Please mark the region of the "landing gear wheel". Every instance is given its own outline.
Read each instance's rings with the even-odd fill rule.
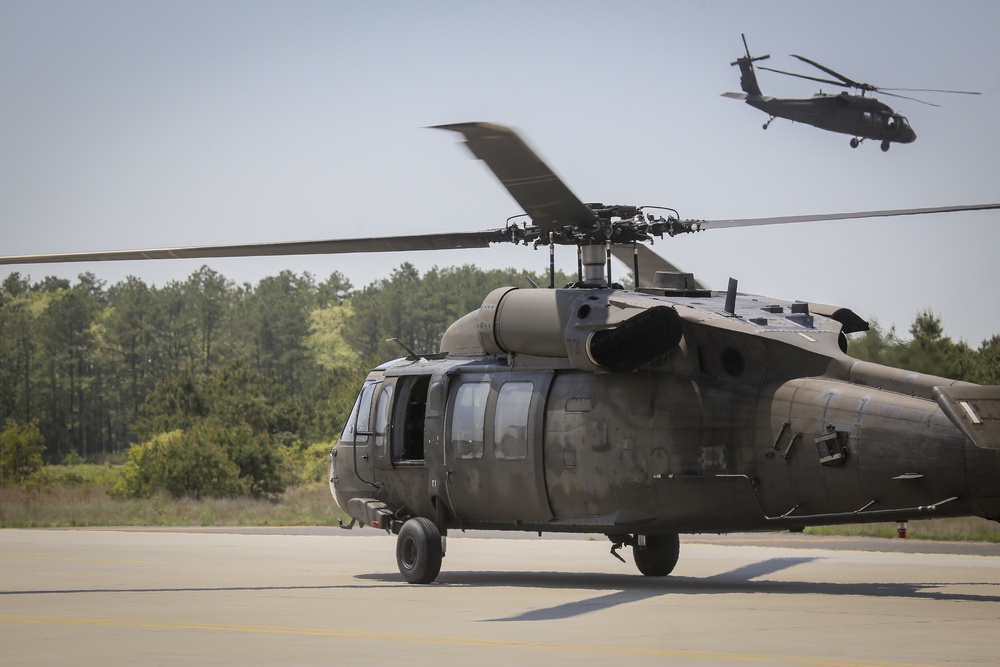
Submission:
[[[398,568],[402,576],[408,583],[425,584],[433,582],[440,572],[443,555],[440,532],[432,520],[421,517],[417,517],[406,521],[400,529],[397,540],[396,557]]]
[[[887,152],[890,148],[890,142],[888,141],[883,141],[881,144],[881,149],[883,152]]]
[[[852,138],[850,141],[850,145],[852,148],[856,148],[859,146],[860,142],[857,138]]]
[[[638,569],[643,575],[660,577],[669,575],[676,565],[679,555],[679,536],[675,534],[667,534],[663,535],[645,535],[645,546],[633,545],[633,559]]]

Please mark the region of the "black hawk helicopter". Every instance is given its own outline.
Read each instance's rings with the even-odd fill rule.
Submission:
[[[565,288],[537,288],[502,287],[486,295],[481,307],[451,324],[434,354],[411,351],[370,371],[330,458],[330,487],[337,504],[359,525],[396,534],[396,561],[403,578],[410,583],[431,583],[440,573],[449,529],[606,534],[613,554],[630,545],[637,569],[646,576],[667,576],[679,557],[679,533],[792,530],[814,525],[973,515],[1000,521],[1000,386],[981,386],[855,360],[846,354],[846,334],[867,330],[867,322],[847,308],[739,293],[733,280],[726,291],[711,291],[637,243],[660,237],[728,227],[1000,208],[997,204],[717,221],[681,219],[673,209],[582,203],[511,128],[482,122],[439,126],[463,135],[474,156],[484,161],[530,218],[530,222],[487,231],[303,242],[3,257],[0,264],[403,251],[484,247],[501,242],[550,247],[550,263],[555,244],[577,245],[579,281]],[[630,292],[611,282],[611,254],[632,260],[638,287]],[[666,271],[639,270],[640,261]]]
[[[846,91],[836,94],[818,93],[809,98],[797,99],[764,96],[757,82],[753,63],[767,59],[769,55],[751,57],[744,34],[743,39],[746,54],[730,64],[740,68],[742,93],[722,93],[725,97],[744,100],[747,104],[770,115],[769,120],[762,125],[765,131],[775,118],[784,118],[833,132],[851,135],[850,147],[857,148],[866,138],[879,141],[882,152],[888,151],[892,143],[911,143],[916,140],[916,134],[906,117],[898,113],[886,104],[865,94],[876,92],[933,106],[939,105],[903,95],[891,91],[948,93],[978,95],[978,92],[934,89],[884,88],[855,81],[827,67],[805,57],[792,54],[796,58],[807,63],[836,78],[836,80],[794,73],[762,66],[759,68],[782,74],[861,91],[858,95]]]

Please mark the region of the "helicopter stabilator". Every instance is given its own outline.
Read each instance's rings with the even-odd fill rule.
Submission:
[[[725,291],[713,291],[640,244],[652,238],[721,228],[867,217],[915,215],[1000,208],[1000,203],[733,220],[684,220],[668,207],[583,204],[512,129],[486,122],[440,126],[462,135],[474,156],[483,160],[525,212],[528,221],[486,231],[283,243],[1,257],[0,264],[400,251],[486,247],[495,243],[578,246],[578,281],[565,288],[537,288],[502,287],[486,295],[480,308],[450,325],[435,352],[411,351],[370,371],[330,458],[330,487],[335,500],[355,524],[396,534],[396,564],[406,582],[430,583],[440,575],[449,529],[604,534],[614,556],[629,545],[637,569],[646,576],[668,576],[679,558],[680,533],[799,530],[807,526],[972,515],[1000,521],[1000,389],[863,362],[847,356],[847,334],[868,330],[868,323],[848,308],[740,293],[733,279]],[[626,291],[611,280],[611,256],[631,262],[637,287]]]

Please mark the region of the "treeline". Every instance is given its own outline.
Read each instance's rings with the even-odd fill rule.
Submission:
[[[857,358],[895,367],[986,385],[1000,385],[1000,335],[995,335],[974,348],[963,340],[956,342],[946,335],[940,318],[928,310],[918,314],[909,329],[910,340],[903,340],[897,334],[894,327],[886,331],[875,321],[871,323],[871,329],[867,332],[853,336],[849,344],[848,354]]]
[[[0,426],[12,419],[23,424],[36,424],[45,445],[44,457],[53,463],[72,455],[93,460],[125,451],[131,443],[156,435],[149,425],[179,412],[151,400],[157,388],[213,376],[237,361],[296,407],[281,426],[302,442],[330,440],[339,432],[362,378],[373,365],[405,354],[397,344],[384,342],[393,337],[420,352],[435,352],[441,336],[451,321],[478,307],[488,290],[508,284],[528,286],[528,278],[540,283],[543,278],[512,269],[484,271],[468,266],[430,270],[422,275],[411,265],[403,264],[388,277],[357,290],[337,271],[324,280],[287,271],[254,284],[236,284],[208,267],[199,268],[184,281],[173,281],[160,288],[133,277],[109,286],[91,273],[80,274],[76,282],[50,277],[34,282],[18,273],[9,274],[0,286]]]
[[[9,274],[0,287],[0,424],[35,425],[44,444],[45,461],[58,462],[72,456],[98,460],[173,430],[206,435],[208,427],[250,428],[238,441],[256,443],[263,432],[268,442],[314,443],[334,439],[349,411],[363,375],[374,365],[405,354],[393,337],[417,352],[436,352],[442,334],[455,319],[477,308],[491,288],[508,285],[548,284],[548,278],[511,269],[484,271],[472,266],[433,269],[421,275],[411,264],[403,264],[384,279],[357,290],[337,271],[321,282],[310,275],[284,272],[252,284],[237,284],[205,266],[185,279],[158,287],[133,277],[109,286],[89,272],[79,276],[76,282],[50,277],[34,282],[18,273]],[[946,337],[939,319],[927,311],[916,316],[907,341],[875,324],[868,333],[852,337],[850,353],[862,359],[984,384],[1000,384],[1000,335],[974,348]],[[240,474],[250,485],[267,482]],[[220,424],[218,414],[233,418]],[[558,285],[569,281],[559,274]]]

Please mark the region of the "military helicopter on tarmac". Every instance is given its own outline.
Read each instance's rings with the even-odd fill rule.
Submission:
[[[836,94],[819,93],[805,99],[776,98],[763,95],[756,79],[753,63],[767,59],[769,55],[751,57],[744,34],[743,37],[746,56],[737,58],[731,65],[740,67],[742,93],[728,92],[722,96],[745,101],[749,105],[767,113],[770,117],[762,126],[766,130],[775,118],[783,118],[811,125],[824,130],[851,135],[850,147],[857,148],[866,138],[880,141],[881,151],[888,151],[892,143],[910,143],[916,140],[916,134],[906,117],[896,112],[886,104],[865,93],[876,92],[933,106],[939,105],[903,95],[891,91],[944,93],[978,95],[980,92],[933,89],[885,88],[855,81],[827,67],[805,57],[793,54],[794,57],[819,69],[836,79],[821,78],[758,66],[762,69],[782,74],[861,91],[861,94],[851,94],[846,91]]]
[[[551,269],[549,289],[504,287],[487,294],[480,308],[451,324],[434,353],[411,351],[370,371],[330,459],[330,487],[337,504],[358,524],[396,534],[396,565],[407,583],[430,583],[439,575],[449,530],[481,529],[607,535],[614,556],[627,545],[642,575],[667,576],[678,562],[680,533],[789,530],[815,525],[974,515],[1000,521],[1000,386],[982,386],[862,362],[846,355],[846,334],[867,330],[868,324],[848,308],[743,294],[732,279],[726,291],[711,291],[638,243],[653,238],[728,227],[1000,208],[994,204],[734,220],[689,220],[666,208],[583,203],[510,128],[485,122],[440,126],[461,134],[473,155],[485,162],[531,220],[487,231],[304,242],[4,257],[1,264],[428,250],[479,247],[501,242],[549,247],[551,266],[555,243],[578,247],[578,282],[557,290]],[[611,253],[632,260],[638,287],[628,292],[611,280]],[[639,261],[667,271],[640,271]]]

